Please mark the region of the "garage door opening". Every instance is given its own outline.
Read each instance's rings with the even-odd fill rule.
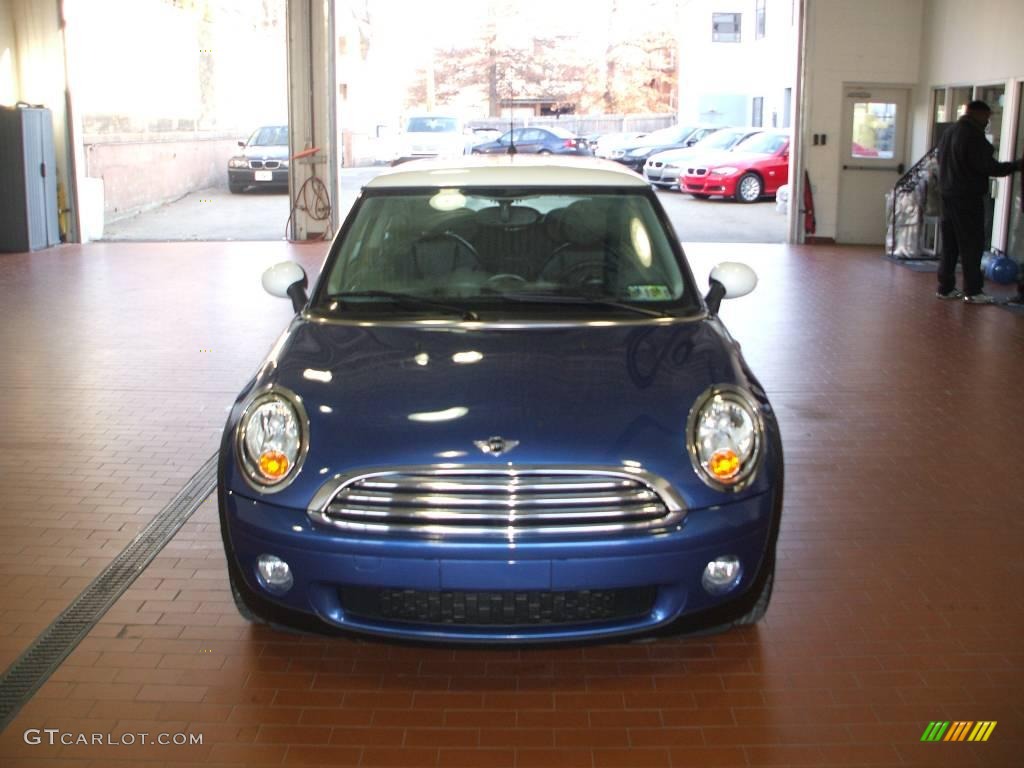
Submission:
[[[282,240],[288,215],[287,80],[284,0],[111,0],[100,5],[83,0],[66,0],[68,59],[75,108],[81,122],[85,177],[79,187],[84,233],[91,240]]]
[[[538,2],[448,2],[444,25],[437,24],[436,7],[400,7],[390,0],[340,0],[336,3],[338,116],[343,216],[346,182],[350,189],[395,162],[446,151],[503,152],[513,142],[519,151],[557,152],[559,142],[582,139],[594,153],[632,168],[651,182],[685,242],[786,242],[788,233],[789,134],[793,126],[799,15],[792,0],[757,0],[749,12],[721,13],[721,3],[656,0],[639,9],[617,0],[591,4],[584,15],[575,7]],[[447,150],[420,127],[428,116],[448,121],[461,136]],[[749,144],[722,141],[725,128],[739,127]],[[685,186],[687,172],[713,179],[696,191]],[[755,140],[762,131],[784,137],[777,140]]]

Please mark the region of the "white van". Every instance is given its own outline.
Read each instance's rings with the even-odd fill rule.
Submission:
[[[449,114],[417,113],[409,116],[398,139],[398,149],[392,162],[392,166],[412,159],[429,158],[439,158],[450,159],[468,153],[473,143],[472,137],[468,135],[461,119]]]

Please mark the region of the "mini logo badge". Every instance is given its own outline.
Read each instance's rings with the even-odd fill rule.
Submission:
[[[489,455],[498,456],[509,452],[515,448],[520,442],[516,440],[509,440],[499,436],[493,436],[485,440],[480,440],[474,441],[474,445],[484,453]]]

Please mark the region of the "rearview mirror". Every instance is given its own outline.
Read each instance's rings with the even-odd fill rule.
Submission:
[[[294,309],[297,313],[307,302],[306,289],[308,285],[308,278],[303,268],[297,263],[289,261],[276,264],[264,271],[261,279],[263,287],[269,294],[279,298],[290,298]]]

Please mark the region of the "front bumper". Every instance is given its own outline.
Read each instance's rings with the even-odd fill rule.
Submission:
[[[731,196],[735,193],[736,177],[698,177],[686,175],[681,177],[680,190],[688,193],[697,194]]]
[[[725,605],[743,596],[756,580],[774,539],[781,502],[771,491],[709,509],[690,510],[679,527],[659,534],[638,534],[552,541],[480,542],[370,536],[359,538],[311,522],[305,510],[282,507],[221,490],[220,501],[233,556],[247,586],[261,597],[290,610],[313,615],[329,626],[404,639],[474,642],[561,641],[605,637],[641,632],[665,625],[681,617]],[[744,568],[739,581],[726,595],[712,596],[700,583],[707,561],[726,554],[739,556]],[[290,564],[295,584],[280,597],[261,587],[255,562],[260,554],[273,554]],[[552,604],[597,600],[636,602],[611,612],[551,614]],[[497,607],[485,617],[466,608],[489,600]]]
[[[624,156],[622,157],[614,158],[614,161],[626,166],[627,167],[636,172],[642,174],[644,166],[647,160],[647,157],[636,157]]]
[[[669,169],[662,167],[656,167],[644,166],[644,175],[647,181],[652,184],[669,187],[679,184],[679,169]]]
[[[246,168],[239,169],[229,168],[228,173],[229,182],[231,186],[288,186],[289,172],[288,168],[262,171]],[[266,173],[270,173],[270,178],[265,178]],[[256,178],[259,173],[261,178]]]

